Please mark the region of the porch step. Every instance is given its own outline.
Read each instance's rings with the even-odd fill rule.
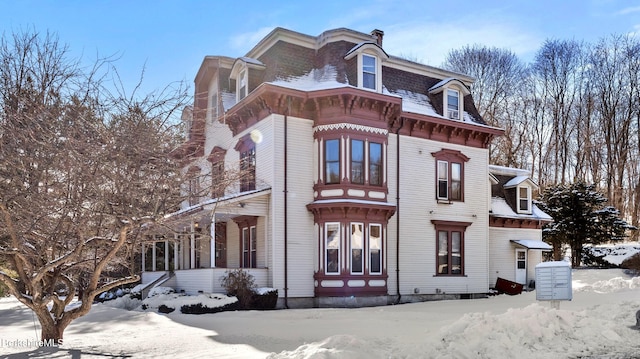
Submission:
[[[142,299],[148,298],[147,297],[152,288],[154,288],[162,285],[175,276],[175,273],[171,272],[172,273],[165,273],[161,276],[155,280],[149,283],[141,290],[141,293]]]

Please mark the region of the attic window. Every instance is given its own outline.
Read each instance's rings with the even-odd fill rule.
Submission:
[[[362,87],[374,90],[376,90],[376,82],[377,84],[376,78],[377,74],[376,67],[377,59],[373,56],[362,54]]]
[[[447,103],[447,117],[451,119],[460,120],[460,95],[458,90],[451,89],[447,89],[447,95],[446,99]]]
[[[345,56],[345,60],[350,60],[357,57],[357,87],[378,92],[382,92],[382,62],[386,61],[389,57],[383,49],[379,45],[374,42],[364,42],[357,45],[348,52]]]
[[[247,85],[248,81],[247,77],[247,70],[245,69],[240,71],[236,82],[237,89],[237,101],[239,101],[243,99],[243,98],[247,96],[247,91],[248,87]]]
[[[531,188],[527,186],[518,186],[517,189],[517,193],[518,213],[522,213],[531,214],[532,212],[532,207]]]

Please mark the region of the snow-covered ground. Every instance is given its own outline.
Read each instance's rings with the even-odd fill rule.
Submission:
[[[549,302],[536,302],[535,291],[516,296],[499,295],[485,299],[429,302],[355,309],[307,309],[264,311],[243,311],[196,315],[181,314],[178,310],[169,314],[116,308],[133,305],[124,299],[95,305],[88,315],[72,323],[65,333],[64,344],[58,348],[34,348],[33,341],[39,337],[39,325],[28,309],[12,298],[0,298],[0,358],[117,358],[122,357],[145,358],[312,358],[615,358],[640,358],[640,331],[636,327],[635,313],[640,309],[640,277],[632,277],[620,269],[573,269],[573,301],[560,303],[560,309],[553,309]]]

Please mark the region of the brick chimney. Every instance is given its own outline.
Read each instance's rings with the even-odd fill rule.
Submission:
[[[371,33],[372,37],[374,37],[378,46],[382,47],[382,44],[384,33],[383,31],[378,29],[374,29]]]

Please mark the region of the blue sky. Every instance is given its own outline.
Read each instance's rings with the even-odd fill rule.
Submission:
[[[68,44],[73,55],[89,63],[98,56],[114,55],[118,57],[117,67],[126,87],[131,90],[145,66],[144,92],[159,89],[174,81],[185,80],[190,86],[204,56],[209,55],[242,56],[265,35],[275,27],[282,27],[315,36],[328,29],[346,27],[367,33],[376,28],[385,31],[384,48],[390,54],[408,57],[430,65],[439,66],[449,50],[469,44],[480,44],[510,49],[526,61],[530,61],[545,39],[573,39],[594,42],[603,37],[615,34],[640,33],[640,2],[624,0],[565,0],[511,1],[493,0],[455,1],[412,0],[408,1],[377,0],[363,1],[356,0],[294,1],[283,2],[267,0],[213,1],[96,1],[84,0],[68,1],[0,0],[0,29],[5,35],[23,29],[55,32],[63,43]]]

